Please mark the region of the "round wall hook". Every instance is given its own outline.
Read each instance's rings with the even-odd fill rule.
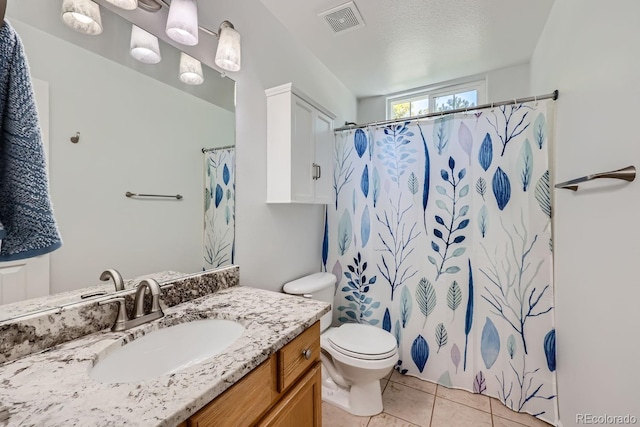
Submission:
[[[76,143],[78,143],[80,138],[80,132],[76,132],[75,136],[70,137],[70,141],[75,144]]]

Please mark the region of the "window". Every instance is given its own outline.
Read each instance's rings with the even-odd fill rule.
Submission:
[[[485,103],[485,85],[484,81],[477,81],[475,82],[427,91],[416,92],[388,98],[387,103],[387,119],[393,119],[406,118],[419,115],[456,109],[473,107]]]

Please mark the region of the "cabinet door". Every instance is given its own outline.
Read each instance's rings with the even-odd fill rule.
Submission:
[[[318,166],[319,177],[315,181],[315,203],[328,204],[332,203],[333,198],[332,185],[332,176],[333,172],[332,161],[332,157],[334,144],[333,125],[332,119],[326,115],[316,110],[314,115],[315,151],[315,162]]]
[[[277,367],[276,356],[272,356],[253,371],[248,374],[232,387],[189,418],[188,427],[236,427],[253,425],[269,408],[277,399],[279,395],[276,389],[276,371]]]
[[[308,372],[262,420],[256,425],[263,427],[322,427],[321,374],[321,363],[317,362]]]
[[[314,195],[313,164],[315,155],[314,150],[314,116],[315,110],[311,105],[294,95],[292,98],[292,135],[291,158],[291,187],[292,201],[297,202],[314,202]]]

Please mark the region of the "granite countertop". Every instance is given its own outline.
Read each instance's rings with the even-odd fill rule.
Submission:
[[[104,426],[174,426],[187,419],[315,322],[330,309],[328,304],[303,298],[247,287],[236,286],[166,309],[162,319],[122,332],[102,331],[58,346],[51,349],[0,365],[0,426],[64,426],[81,425]],[[199,364],[153,380],[118,384],[104,384],[89,378],[88,372],[97,360],[122,344],[159,328],[205,318],[216,318],[234,320],[244,325],[246,329],[240,338],[223,352]]]
[[[39,311],[55,310],[59,307],[74,303],[82,302],[81,294],[90,294],[99,291],[110,293],[114,292],[114,283],[110,281],[107,283],[103,282],[97,283],[93,286],[63,292],[8,304],[0,305],[0,322],[9,320],[13,318],[30,315]],[[172,271],[164,271],[162,272],[148,274],[131,279],[125,279],[124,282],[125,289],[132,289],[142,280],[148,278],[152,278],[161,283],[182,278],[188,274]]]

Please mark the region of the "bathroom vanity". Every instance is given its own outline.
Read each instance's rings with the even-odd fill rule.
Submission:
[[[0,414],[5,426],[28,425],[66,426],[71,425],[184,426],[240,426],[247,425],[280,426],[293,425],[320,426],[321,414],[319,320],[329,309],[328,304],[303,298],[243,286],[231,286],[200,297],[164,307],[164,318],[121,332],[113,332],[104,329],[47,349],[11,360],[0,365]],[[121,382],[109,384],[92,379],[89,374],[95,364],[127,343],[162,328],[205,319],[226,319],[242,324],[245,330],[236,341],[217,354],[203,361],[173,373],[142,381]],[[181,292],[186,295],[203,286],[201,282],[193,288]]]
[[[180,427],[188,427],[227,426],[231,427],[255,425],[262,426],[296,426],[321,427],[321,374],[319,358],[320,350],[320,326],[317,322],[276,353],[271,355],[268,359],[228,390],[181,424]]]

